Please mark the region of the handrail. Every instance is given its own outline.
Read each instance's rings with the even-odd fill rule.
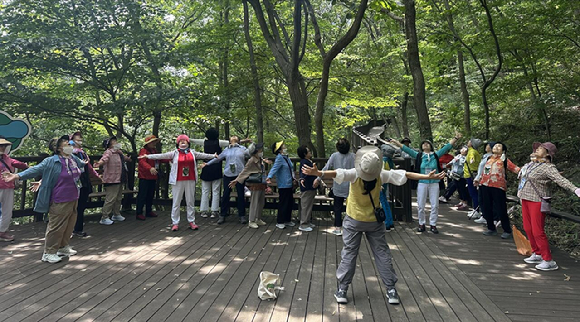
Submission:
[[[552,210],[549,215],[552,217],[574,222],[580,224],[580,216],[578,216],[568,213],[556,210],[556,211]],[[509,195],[507,195],[507,201],[510,202],[516,203],[521,205],[521,202],[519,198],[515,196]]]

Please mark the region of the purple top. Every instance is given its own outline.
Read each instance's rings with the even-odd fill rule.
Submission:
[[[81,171],[77,166],[76,162],[71,159],[66,159],[62,157],[59,157],[62,166],[61,171],[55,186],[52,193],[51,201],[54,203],[61,203],[73,201],[79,199],[79,190],[77,183],[80,177]]]

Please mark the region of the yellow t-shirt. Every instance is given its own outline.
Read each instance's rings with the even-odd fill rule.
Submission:
[[[358,221],[367,222],[376,222],[376,218],[374,214],[374,210],[369,195],[362,195],[365,192],[363,179],[357,178],[356,181],[350,184],[350,190],[347,199],[347,205],[346,212],[348,216]],[[379,177],[374,189],[371,192],[375,207],[380,208],[380,199],[381,181]]]

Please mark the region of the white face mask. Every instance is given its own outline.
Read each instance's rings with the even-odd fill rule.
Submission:
[[[76,140],[78,141],[74,141],[74,142],[77,146],[82,147],[82,145],[83,141],[81,140]]]
[[[113,149],[116,150],[120,150],[122,147],[123,146],[119,143],[115,143],[117,144],[113,145]]]
[[[258,153],[258,157],[261,158],[263,157],[263,152],[259,152],[261,153]]]
[[[73,152],[73,147],[69,145],[70,146],[66,146],[62,148],[62,153],[67,156],[72,154]]]
[[[282,154],[287,155],[288,153],[288,149],[286,148],[282,150]]]
[[[179,148],[183,150],[187,149],[188,148],[188,144],[186,143],[181,143],[180,145],[179,143]]]

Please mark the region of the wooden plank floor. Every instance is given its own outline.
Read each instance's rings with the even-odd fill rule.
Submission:
[[[92,236],[83,239],[73,238],[71,245],[79,251],[78,255],[57,264],[41,263],[45,223],[37,223],[10,227],[17,238],[17,242],[0,244],[0,287],[0,321],[346,321],[577,321],[580,314],[580,264],[556,249],[554,255],[561,269],[554,272],[539,272],[523,262],[511,241],[481,235],[482,227],[466,219],[465,213],[441,205],[440,235],[415,233],[415,224],[399,223],[394,231],[386,234],[393,256],[399,280],[397,284],[402,303],[398,306],[388,305],[369,246],[363,239],[355,277],[348,293],[349,304],[337,305],[333,296],[337,285],[335,276],[343,240],[331,234],[332,219],[321,213],[314,221],[317,227],[312,233],[303,233],[296,229],[275,229],[275,217],[266,216],[267,226],[252,230],[233,221],[233,216],[226,224],[218,226],[211,219],[197,218],[201,230],[193,231],[183,228],[177,232],[170,232],[168,213],[139,222],[129,215],[125,222],[103,227],[90,219],[85,228]],[[284,289],[276,301],[261,301],[257,296],[258,274],[265,270],[280,274]]]

